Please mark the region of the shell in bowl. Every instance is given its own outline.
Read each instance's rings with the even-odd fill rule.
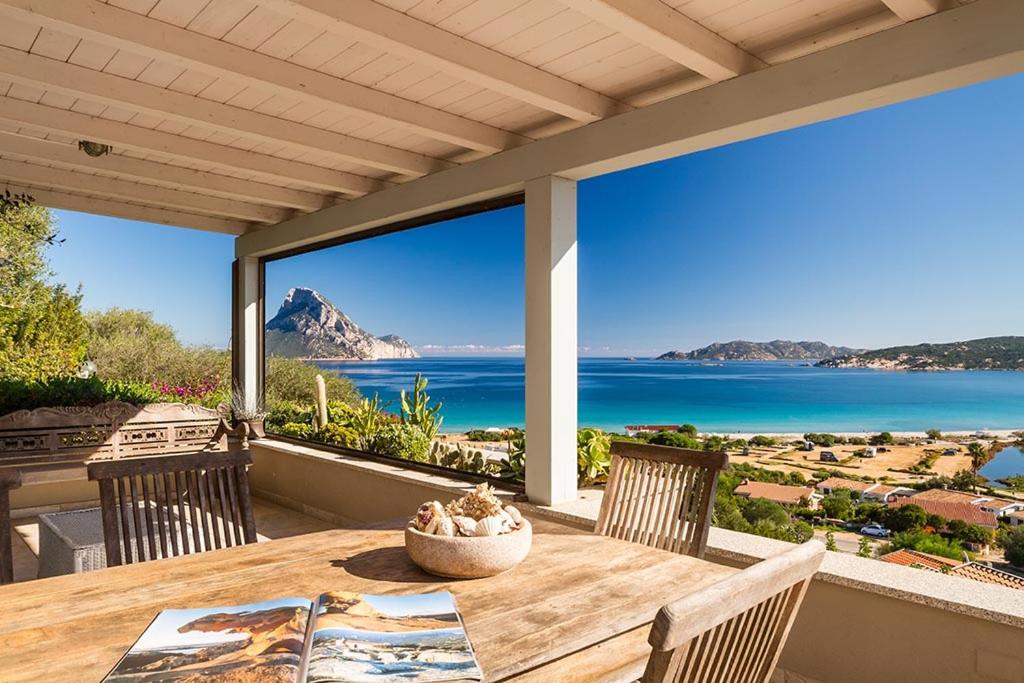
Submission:
[[[414,524],[407,525],[405,532],[405,545],[410,558],[426,572],[448,578],[481,578],[495,575],[508,570],[520,563],[528,555],[532,542],[532,528],[528,520],[523,519],[520,527],[510,532],[497,535],[477,535],[470,537],[433,535],[417,530]]]

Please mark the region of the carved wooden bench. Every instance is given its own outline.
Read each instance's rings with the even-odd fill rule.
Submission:
[[[29,474],[51,473],[43,479],[85,478],[85,463],[89,461],[183,453],[227,451],[227,436],[230,432],[226,420],[226,410],[176,403],[152,404],[140,407],[120,402],[109,402],[91,407],[42,408],[18,411],[0,417],[0,469],[18,469]]]

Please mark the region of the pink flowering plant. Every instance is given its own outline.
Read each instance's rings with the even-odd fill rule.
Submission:
[[[224,399],[220,378],[215,376],[211,376],[192,382],[155,382],[151,384],[152,389],[160,395],[161,400],[169,402],[196,403],[207,405],[215,405]]]

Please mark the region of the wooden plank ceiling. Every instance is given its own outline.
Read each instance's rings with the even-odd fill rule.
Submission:
[[[0,0],[0,187],[30,194],[48,206],[238,234],[467,162],[919,18],[967,0],[482,0]],[[77,148],[82,139],[107,144],[111,152],[94,158]]]

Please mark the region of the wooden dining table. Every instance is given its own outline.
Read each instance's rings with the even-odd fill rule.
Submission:
[[[593,681],[632,680],[642,672],[649,650],[646,641],[651,622],[660,606],[738,571],[726,566],[589,533],[560,524],[535,519],[533,546],[523,563],[502,575],[474,580],[448,580],[424,573],[407,556],[400,522],[368,529],[337,529],[200,554],[2,586],[0,596],[0,680],[9,683],[20,681],[100,681],[162,609],[227,606],[293,596],[311,598],[330,589],[375,594],[406,594],[445,590],[454,594],[486,681]]]

